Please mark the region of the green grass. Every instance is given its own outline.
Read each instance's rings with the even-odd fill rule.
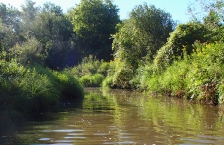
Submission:
[[[67,69],[67,73],[68,72],[72,75],[76,77],[76,78],[80,83],[83,87],[99,87],[102,85],[102,81],[104,80],[108,73],[108,70],[110,66],[108,62],[101,61],[96,59],[96,58],[91,55],[88,57],[83,58],[82,62],[78,65],[73,67],[74,68]]]
[[[79,83],[72,75],[65,71],[61,72],[57,72],[41,66],[37,66],[27,67],[21,65],[14,59],[7,61],[1,56],[0,63],[0,102],[1,104],[0,109],[5,110],[10,109],[19,111],[23,114],[29,114],[41,112],[50,110],[57,107],[60,101],[70,101],[71,103],[76,102],[83,99],[84,93],[82,86]]]

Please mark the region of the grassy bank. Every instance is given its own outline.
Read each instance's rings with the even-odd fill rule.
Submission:
[[[156,94],[160,94],[168,96],[185,98],[193,101],[205,104],[219,104],[223,103],[223,94],[224,90],[223,87],[224,85],[223,80],[224,68],[223,64],[224,60],[224,54],[223,43],[196,43],[193,46],[193,52],[189,55],[185,54],[183,58],[176,59],[170,64],[165,67],[159,67],[153,63],[147,62],[139,66],[136,70],[131,70],[129,67],[116,64],[116,60],[112,63],[109,71],[115,73],[112,73],[106,77],[103,82],[104,86],[112,88],[115,86],[118,88],[135,89],[144,90],[151,93]]]
[[[1,111],[6,110],[14,110],[18,111],[22,114],[33,114],[51,110],[58,107],[59,103],[64,101],[68,101],[74,103],[79,100],[83,100],[83,89],[78,82],[72,75],[67,72],[60,72],[54,71],[39,65],[26,67],[17,63],[16,59],[11,59],[10,61],[6,61],[5,57],[3,52],[1,55],[0,64],[0,95]]]

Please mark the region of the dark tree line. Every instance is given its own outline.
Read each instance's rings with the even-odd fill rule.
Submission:
[[[53,69],[62,69],[68,66],[72,66],[80,62],[82,58],[91,54],[96,56],[99,59],[109,60],[112,59],[112,51],[111,47],[112,43],[111,34],[116,33],[116,24],[120,22],[118,14],[118,8],[109,0],[105,1],[99,0],[82,0],[79,5],[78,5],[65,14],[60,6],[58,6],[52,3],[46,3],[41,6],[36,6],[34,1],[30,0],[26,0],[22,6],[20,11],[12,6],[8,6],[4,4],[0,4],[0,43],[1,51],[6,51],[9,57],[15,57],[23,64],[41,64]]]

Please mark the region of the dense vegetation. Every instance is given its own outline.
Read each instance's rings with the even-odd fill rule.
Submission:
[[[223,39],[223,11],[224,3],[218,0],[212,3],[202,2],[202,8],[206,8],[204,17],[199,20],[190,8],[189,11],[192,15],[193,20],[185,24],[178,24],[174,21],[169,13],[145,3],[137,6],[131,11],[128,19],[120,20],[118,15],[119,9],[109,0],[81,0],[79,4],[72,8],[65,14],[60,6],[50,3],[46,3],[41,6],[36,6],[32,0],[26,0],[20,11],[12,6],[0,4],[0,100],[1,110],[15,110],[25,114],[26,113],[42,112],[56,107],[64,102],[69,102],[73,103],[83,98],[83,91],[82,87],[104,87],[142,90],[156,94],[164,94],[169,96],[184,97],[190,100],[210,104],[224,103],[224,80],[223,73],[224,68],[223,64],[224,60]]]

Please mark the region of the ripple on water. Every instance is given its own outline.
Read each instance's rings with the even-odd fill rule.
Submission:
[[[51,139],[49,138],[41,138],[37,140],[43,141],[47,141]]]
[[[190,142],[191,143],[203,143],[210,144],[214,143],[214,141],[206,139],[192,138],[181,138],[182,141]],[[185,144],[180,144],[183,145],[187,145]],[[188,144],[189,144],[190,143],[188,143]]]
[[[122,142],[105,142],[102,144],[113,144],[111,145],[118,144],[136,144],[136,142],[128,141],[124,141]]]
[[[57,140],[54,142],[59,143],[72,143],[76,141],[72,140]]]
[[[77,129],[62,129],[60,130],[42,130],[42,132],[52,132],[65,133],[79,132],[83,132],[85,130]]]
[[[81,136],[66,136],[63,138],[68,139],[85,139],[87,137]]]

